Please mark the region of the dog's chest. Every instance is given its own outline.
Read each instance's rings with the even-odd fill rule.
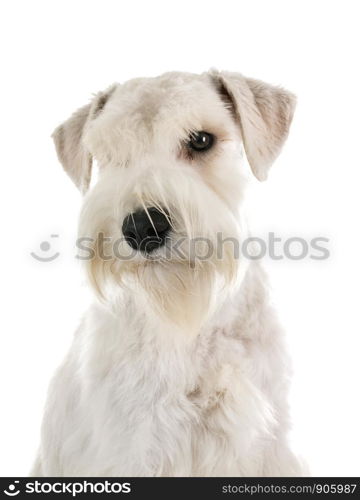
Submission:
[[[92,359],[87,368],[88,385],[83,388],[83,407],[79,410],[87,412],[82,421],[87,423],[87,438],[82,452],[92,457],[85,462],[91,462],[97,471],[101,466],[105,475],[191,475],[239,473],[239,465],[242,456],[249,455],[250,442],[263,431],[263,417],[257,421],[258,413],[263,411],[258,396],[246,372],[241,345],[236,341],[223,338],[219,344],[210,337],[201,341],[192,349],[184,349],[175,345],[173,349],[162,349],[149,342],[133,344],[122,351],[122,356],[105,349],[102,354],[108,359]],[[95,442],[91,429],[97,429],[99,434]],[[209,449],[213,451],[213,460],[208,464]]]

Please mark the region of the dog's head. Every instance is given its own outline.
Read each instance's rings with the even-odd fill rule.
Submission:
[[[79,110],[55,131],[53,135],[59,159],[77,186],[86,194],[80,220],[81,245],[91,281],[99,294],[108,299],[116,291],[125,287],[137,294],[137,300],[144,302],[144,306],[179,324],[199,325],[213,309],[220,293],[227,293],[247,265],[233,252],[236,244],[243,236],[239,212],[247,177],[244,150],[253,174],[261,181],[266,178],[269,167],[278,154],[287,136],[295,104],[294,96],[285,90],[233,73],[212,71],[201,75],[182,73],[168,73],[156,78],[136,79],[121,85],[116,84],[95,96],[91,103]],[[89,190],[92,159],[98,162],[99,174],[97,184]]]

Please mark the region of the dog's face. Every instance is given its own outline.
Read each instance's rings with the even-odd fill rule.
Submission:
[[[78,111],[54,132],[54,138],[60,160],[71,177],[83,192],[88,191],[92,158],[97,159],[99,174],[97,184],[86,194],[80,221],[80,236],[91,239],[92,256],[86,263],[91,281],[98,292],[110,301],[118,289],[128,288],[153,312],[189,329],[197,329],[220,299],[219,294],[227,294],[247,265],[234,254],[234,241],[243,237],[239,213],[247,177],[244,150],[254,175],[260,179],[266,178],[268,168],[277,155],[287,135],[294,108],[294,98],[288,92],[236,74],[212,72],[201,75],[170,73],[154,78],[132,80],[122,85],[117,84],[95,97],[91,103]]]

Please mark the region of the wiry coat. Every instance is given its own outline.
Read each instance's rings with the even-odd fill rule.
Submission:
[[[242,241],[248,234],[241,217],[241,208],[247,179],[244,150],[254,174],[262,180],[286,137],[293,113],[294,99],[288,92],[232,73],[213,73],[200,75],[170,73],[154,79],[140,79],[117,85],[100,94],[55,131],[54,138],[60,160],[71,177],[84,192],[88,190],[92,157],[97,159],[100,171],[98,182],[86,195],[80,221],[79,235],[93,238],[93,256],[85,262],[88,276],[99,298],[86,314],[75,336],[70,352],[52,381],[44,418],[40,451],[33,471],[34,475],[101,476],[158,476],[295,475],[301,473],[301,467],[287,445],[288,418],[287,395],[289,368],[281,330],[269,302],[266,280],[259,264],[234,255],[231,238]],[[130,260],[122,258],[128,249],[125,241],[119,242],[116,257],[111,242],[121,238],[121,222],[129,212],[154,205],[171,216],[171,239],[174,244],[182,237],[181,255],[166,256],[163,249],[158,249],[155,260],[139,252]],[[217,139],[214,150],[202,157],[189,157],[186,150],[186,138],[197,130],[209,130]],[[185,244],[198,237],[212,241],[214,252],[205,260],[197,259]],[[109,237],[106,249],[111,257],[105,260],[96,249],[100,232]],[[221,256],[217,251],[221,234]]]

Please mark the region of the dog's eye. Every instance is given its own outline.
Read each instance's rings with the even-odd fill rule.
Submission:
[[[215,137],[211,134],[204,131],[200,131],[192,134],[187,144],[190,149],[195,151],[198,152],[204,152],[208,150],[213,146],[215,139]]]

